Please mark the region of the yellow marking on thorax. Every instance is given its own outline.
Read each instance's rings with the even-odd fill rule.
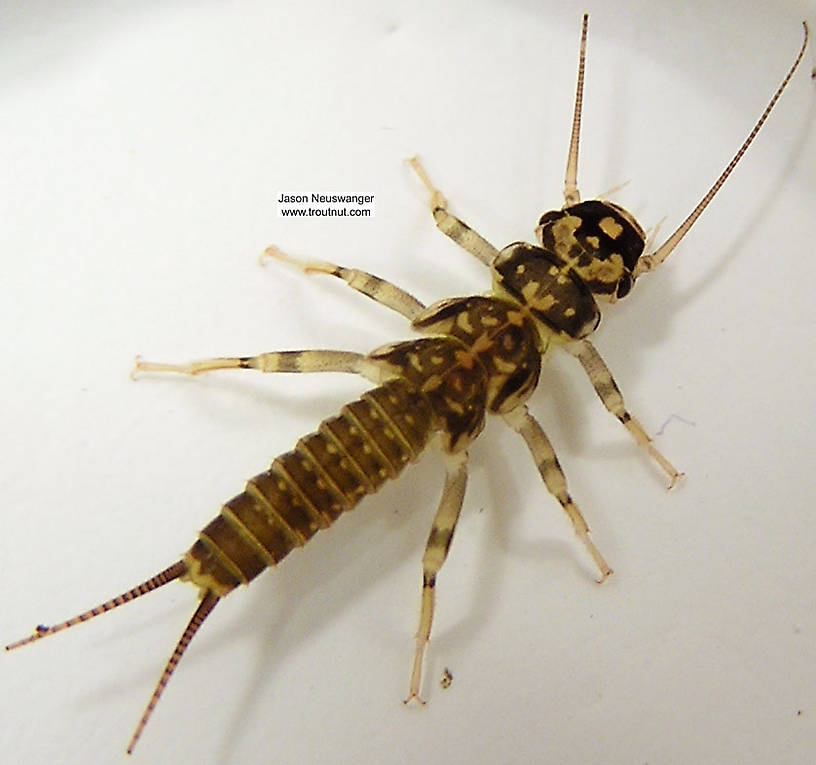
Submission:
[[[517,366],[515,363],[509,362],[499,357],[494,357],[492,361],[496,369],[500,372],[504,374],[510,374],[516,370]]]
[[[457,364],[469,370],[472,369],[475,361],[474,356],[469,350],[455,350],[454,357],[457,363]]]
[[[551,309],[558,301],[552,294],[541,294],[540,289],[541,285],[537,282],[528,282],[521,290],[522,295],[527,303],[533,308],[544,311]],[[566,277],[559,277],[559,281],[564,278]]]
[[[419,372],[423,372],[422,364],[417,353],[408,353],[407,356],[409,362],[414,369]]]
[[[493,346],[493,342],[489,335],[485,332],[477,338],[470,348],[476,353],[481,353],[488,350]]]
[[[507,319],[508,323],[514,326],[523,326],[525,319],[525,312],[523,307],[520,307],[520,310],[512,310],[507,312]]]
[[[462,415],[465,411],[463,406],[458,402],[448,397],[444,397],[445,405],[458,414]]]
[[[461,312],[456,315],[456,322],[457,326],[467,333],[472,334],[474,330],[470,322],[468,314],[465,310]]]
[[[443,384],[443,377],[435,374],[428,377],[422,385],[420,391],[423,393],[431,392],[437,389]]]

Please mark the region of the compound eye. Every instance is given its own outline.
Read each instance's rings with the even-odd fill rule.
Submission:
[[[619,281],[616,296],[618,299],[626,296],[630,291],[634,283],[634,279],[630,273],[626,273]]]
[[[555,220],[559,219],[565,215],[564,211],[560,210],[552,210],[554,211],[549,211],[543,214],[537,224],[541,227],[545,226]]]

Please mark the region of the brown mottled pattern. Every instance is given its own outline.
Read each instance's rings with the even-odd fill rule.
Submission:
[[[580,339],[594,331],[600,320],[600,312],[591,291],[572,268],[566,267],[555,253],[524,242],[517,242],[503,248],[495,264],[497,287],[505,290],[528,309],[533,316],[566,339]]]
[[[486,375],[483,367],[466,345],[453,337],[437,336],[388,345],[371,353],[370,358],[386,362],[399,369],[401,377],[410,385],[423,394],[433,412],[436,428],[442,433],[444,450],[454,453],[467,446],[483,429],[486,406]]]
[[[487,389],[486,407],[489,412],[502,413],[517,406],[531,394],[538,382],[542,355],[546,350],[546,344],[529,318],[525,317],[518,303],[495,296],[470,296],[443,300],[431,306],[414,320],[413,327],[424,332],[443,332],[457,339],[473,352],[487,373]]]

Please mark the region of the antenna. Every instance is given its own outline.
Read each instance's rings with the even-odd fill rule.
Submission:
[[[671,236],[651,254],[645,255],[640,258],[633,272],[635,278],[646,272],[653,270],[666,259],[689,230],[722,186],[755,138],[801,62],[808,43],[809,33],[807,22],[803,21],[804,33],[803,43],[795,60],[757,122],[737,152],[719,177],[700,202]]]
[[[565,206],[577,204],[580,200],[580,196],[577,186],[577,174],[584,82],[588,23],[588,14],[584,14],[583,19],[580,48],[578,76],[576,90],[571,138],[566,169],[564,190]]]

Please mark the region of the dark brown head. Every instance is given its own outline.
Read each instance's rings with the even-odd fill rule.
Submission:
[[[562,263],[570,266],[596,297],[612,302],[628,294],[634,282],[634,270],[646,244],[643,230],[631,214],[614,203],[598,200],[589,200],[555,211],[547,212],[542,216],[536,229],[537,238],[543,248],[556,254]]]

